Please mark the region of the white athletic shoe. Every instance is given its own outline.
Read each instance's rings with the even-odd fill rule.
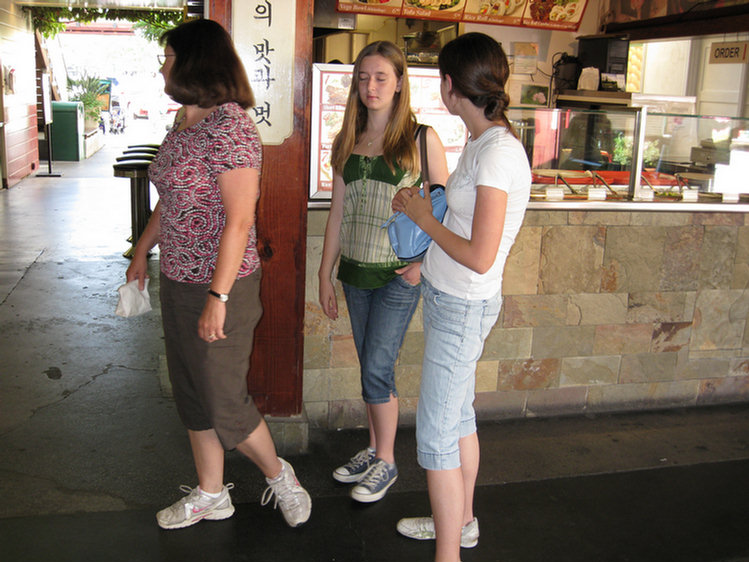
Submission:
[[[427,517],[403,518],[398,522],[397,527],[398,532],[407,537],[418,540],[435,540],[435,531],[433,517]],[[479,536],[478,518],[474,518],[471,522],[462,527],[461,534],[461,548],[472,548],[477,545]]]
[[[235,486],[230,483],[223,487],[218,498],[211,498],[201,493],[199,486],[193,489],[185,485],[179,487],[187,495],[167,508],[158,512],[156,517],[159,526],[164,529],[178,529],[192,525],[204,519],[211,520],[221,520],[230,517],[235,510],[228,492]]]
[[[308,493],[300,484],[296,478],[293,468],[287,461],[279,457],[282,467],[281,473],[274,479],[265,478],[268,485],[261,499],[261,505],[266,506],[275,495],[274,509],[279,506],[288,526],[297,527],[303,524],[309,519],[311,511],[311,499]]]

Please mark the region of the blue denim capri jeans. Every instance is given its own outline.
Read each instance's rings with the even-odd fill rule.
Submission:
[[[501,294],[485,300],[465,300],[437,290],[422,277],[423,315],[425,346],[416,423],[417,459],[421,467],[430,470],[449,470],[461,467],[459,439],[476,432],[476,418],[473,406],[475,395],[475,375],[477,362],[482,353],[485,340],[498,317],[501,305]]]
[[[408,326],[418,304],[420,293],[419,285],[412,286],[399,275],[384,286],[376,289],[362,289],[343,283],[343,288],[349,313],[354,341],[360,364],[362,395],[364,401],[369,404],[380,404],[389,402],[391,395],[397,397],[394,368]]]

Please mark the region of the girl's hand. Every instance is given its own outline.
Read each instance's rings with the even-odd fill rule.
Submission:
[[[336,320],[338,316],[337,298],[333,283],[329,280],[326,281],[320,280],[319,301],[324,314],[332,320]]]
[[[408,195],[404,194],[403,212],[414,222],[421,227],[426,219],[432,217],[432,209],[431,198],[429,195],[422,197],[417,190],[416,192]]]
[[[407,265],[394,271],[398,274],[401,275],[404,281],[413,286],[419,285],[420,281],[420,270],[421,262],[415,262]]]
[[[224,326],[226,315],[226,304],[211,295],[207,296],[205,305],[198,323],[198,334],[200,338],[209,343],[226,338],[224,331]]]
[[[418,193],[418,186],[409,187],[403,188],[397,192],[393,199],[391,206],[394,212],[404,212],[405,204],[406,199],[411,195]]]

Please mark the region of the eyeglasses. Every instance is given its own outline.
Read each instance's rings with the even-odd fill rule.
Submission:
[[[167,56],[168,57],[173,57],[177,55],[171,54],[159,54],[158,56],[157,54],[157,59],[160,66],[162,66],[165,64]]]

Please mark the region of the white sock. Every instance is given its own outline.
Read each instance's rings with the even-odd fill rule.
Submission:
[[[201,495],[212,499],[216,499],[221,496],[221,491],[217,493],[209,493],[199,488],[200,490]]]

